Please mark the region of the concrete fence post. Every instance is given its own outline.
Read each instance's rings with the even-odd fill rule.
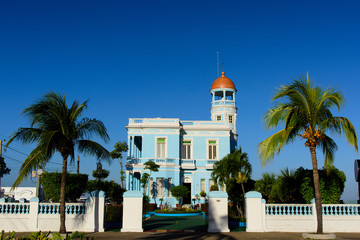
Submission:
[[[262,202],[262,197],[261,193],[254,191],[250,191],[245,194],[246,210],[246,231],[249,232],[264,232],[265,230],[265,203]]]
[[[316,232],[317,228],[317,216],[316,201],[314,197],[311,201],[311,205],[313,220],[313,227],[312,231]],[[324,225],[324,220],[323,222],[323,227]]]
[[[89,197],[86,199],[85,204],[85,213],[84,218],[85,222],[86,230],[90,232],[104,232],[104,218],[105,196],[105,192],[97,190],[98,191],[94,191],[90,192]]]
[[[35,197],[33,197],[30,199],[30,203],[29,220],[29,229],[35,229],[32,231],[37,231],[38,229],[38,220],[39,202],[39,198]]]
[[[123,216],[122,227],[121,232],[143,232],[142,224],[143,206],[143,194],[139,191],[128,191],[123,194]]]
[[[208,203],[209,216],[208,217],[208,232],[230,232],[230,231],[228,227],[228,196],[226,192],[220,191],[211,191],[208,196],[209,196]]]

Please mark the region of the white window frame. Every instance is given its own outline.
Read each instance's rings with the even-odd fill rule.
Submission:
[[[216,121],[222,121],[222,116],[220,115],[216,115]]]
[[[182,140],[181,151],[181,158],[183,159],[190,160],[188,159],[193,159],[193,140],[191,139],[184,139]],[[185,157],[187,156],[183,156],[184,150],[183,151],[184,145],[183,141],[184,143],[184,141],[188,141],[192,142],[190,144],[186,144],[186,146],[191,146],[189,147],[190,149],[190,156],[189,156],[190,158]],[[188,155],[187,152],[186,155]]]
[[[201,178],[200,181],[200,192],[204,191],[205,193],[206,191],[206,179],[205,178]]]
[[[228,118],[230,124],[233,124],[234,120],[234,116],[233,115],[229,115]]]
[[[156,137],[155,138],[155,158],[158,159],[163,159],[167,158],[167,152],[168,138],[164,136],[158,136]],[[158,147],[157,149],[158,143],[158,139],[165,139],[165,143],[164,146],[165,144],[164,149],[165,147],[164,156],[162,157],[158,157]]]
[[[218,146],[219,144],[218,139],[207,139],[207,150],[206,148],[207,155],[207,159],[212,160],[218,160],[219,158],[219,146]],[[209,153],[209,149],[210,145],[215,145],[216,147],[216,156],[217,157],[213,158],[214,157],[210,158]],[[217,143],[215,144],[210,144],[210,141],[214,141]]]
[[[156,180],[156,191],[157,189],[156,197],[159,198],[163,198],[165,194],[165,178],[163,177],[157,177]],[[161,182],[162,180],[162,184],[160,184]]]

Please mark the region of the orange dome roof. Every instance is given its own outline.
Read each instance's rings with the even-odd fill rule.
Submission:
[[[225,76],[225,72],[222,72],[222,76],[218,78],[212,83],[211,90],[221,88],[229,88],[234,89],[236,90],[235,86],[232,80],[226,77]]]

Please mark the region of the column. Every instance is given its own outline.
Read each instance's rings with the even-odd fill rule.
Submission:
[[[208,208],[209,206],[208,228],[208,232],[230,232],[229,228],[228,227],[228,196],[226,192],[220,191],[213,191],[209,193]]]
[[[30,199],[30,203],[29,220],[29,225],[30,225],[29,229],[34,229],[31,231],[35,231],[38,230],[38,220],[39,202],[39,198],[35,197],[33,197]]]
[[[143,232],[142,224],[142,220],[143,198],[143,194],[139,191],[128,191],[124,193],[123,198],[123,226],[121,230],[121,232]]]
[[[250,191],[245,194],[246,212],[247,222],[246,231],[249,232],[264,232],[265,230],[264,226],[265,226],[264,222],[265,214],[265,204],[262,203],[262,197],[261,193],[254,191]]]

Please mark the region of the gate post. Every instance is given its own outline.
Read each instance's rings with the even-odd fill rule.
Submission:
[[[229,228],[228,227],[228,196],[226,192],[220,191],[212,191],[209,193],[208,208],[209,215],[208,218],[208,232],[230,232]]]
[[[254,191],[250,191],[245,194],[246,214],[246,231],[249,232],[263,232],[265,231],[264,227],[265,215],[265,203],[263,203],[261,193]]]
[[[142,224],[143,198],[143,194],[139,191],[128,191],[123,194],[123,216],[122,227],[121,232],[143,232]]]

